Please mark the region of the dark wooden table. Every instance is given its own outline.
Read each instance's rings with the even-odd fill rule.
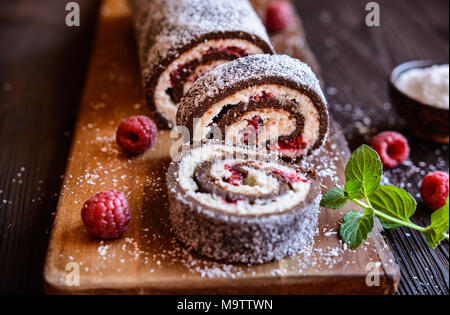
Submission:
[[[82,93],[98,9],[99,1],[77,0],[81,8],[81,27],[70,28],[65,25],[65,0],[19,0],[0,2],[0,113],[0,293],[42,293],[42,267],[70,144],[78,107]],[[368,28],[365,24],[365,6],[368,1],[298,0],[296,4],[307,30],[310,43],[319,60],[325,81],[332,114],[342,125],[353,150],[379,130],[397,129],[408,135],[412,147],[411,162],[387,173],[386,181],[403,186],[415,196],[418,191],[418,183],[426,172],[436,169],[448,171],[448,145],[435,145],[412,138],[403,128],[406,122],[396,115],[387,95],[387,76],[394,65],[407,60],[427,58],[448,62],[449,47],[448,0],[421,1],[417,0],[379,1],[381,9],[381,27]],[[446,241],[436,251],[428,248],[421,234],[404,228],[385,234],[401,268],[402,277],[398,294],[449,294],[449,245]],[[429,213],[421,204],[413,220],[420,224],[428,224]]]

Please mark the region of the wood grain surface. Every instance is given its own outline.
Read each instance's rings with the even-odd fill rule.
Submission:
[[[34,294],[43,292],[42,272],[46,251],[71,142],[71,134],[74,127],[83,89],[86,71],[91,52],[91,43],[98,12],[99,2],[88,0],[77,1],[81,9],[81,28],[69,28],[64,25],[65,12],[65,2],[58,0],[27,1],[0,1],[0,196],[0,294]]]
[[[171,233],[169,227],[165,175],[170,158],[169,152],[172,141],[168,131],[161,131],[154,148],[142,156],[130,157],[123,153],[115,143],[115,130],[122,119],[132,115],[149,113],[142,100],[138,62],[128,9],[123,0],[106,0],[103,6],[84,95],[79,114],[63,187],[52,232],[44,273],[47,293],[228,293],[254,293],[269,294],[292,293],[326,294],[339,293],[394,293],[399,279],[399,272],[390,253],[379,232],[375,232],[370,240],[357,251],[350,250],[340,241],[337,231],[343,215],[349,208],[338,211],[322,209],[319,218],[319,230],[313,246],[297,256],[277,262],[257,266],[231,265],[214,262],[188,252]],[[123,239],[105,242],[94,239],[86,231],[79,216],[82,205],[94,192],[112,188],[124,191],[129,201],[133,219],[130,229]],[[345,160],[348,150],[340,132],[334,130],[321,154],[311,159],[310,164],[325,172],[322,181],[325,190],[337,183],[343,184]],[[66,282],[67,266],[71,261],[80,265],[80,286],[68,286]],[[285,40],[275,43],[277,51],[284,52],[298,42],[297,34],[285,33]],[[369,263],[377,264],[373,271],[380,279],[380,286],[366,286],[367,267]],[[334,137],[340,138],[340,147]],[[301,27],[297,20],[296,29]]]
[[[90,43],[93,36],[99,1],[77,0],[81,8],[81,28],[67,28],[64,23],[64,0],[18,0],[0,2],[0,148],[0,293],[42,293],[41,275],[46,249],[66,162],[90,53]],[[352,148],[356,148],[377,130],[396,129],[403,131],[403,127],[391,123],[402,121],[389,106],[386,84],[386,78],[391,68],[403,61],[422,58],[448,61],[448,0],[417,0],[381,1],[381,28],[368,28],[364,23],[366,1],[358,0],[338,1],[329,0],[313,1],[295,0],[296,7],[302,17],[309,41],[322,68],[322,75],[328,87],[328,98],[333,115],[341,124]],[[448,242],[443,243],[435,252],[428,248],[420,234],[408,229],[399,229],[386,235],[402,273],[398,294],[449,294],[449,259]],[[416,195],[422,171],[428,171],[433,164],[442,170],[448,170],[448,146],[435,145],[408,137],[412,145],[411,160],[415,166],[401,166],[398,172],[387,173],[388,179],[397,184],[405,183],[404,173],[413,186],[404,188]],[[428,223],[429,213],[421,204],[413,220],[420,224]],[[360,119],[358,108],[370,119],[365,130],[356,124]],[[348,106],[356,114],[343,109]],[[436,150],[441,150],[440,156],[435,154]],[[417,170],[410,175],[410,169]]]
[[[410,161],[392,170],[385,171],[386,178],[393,184],[403,187],[415,197],[419,204],[418,209],[413,217],[415,223],[424,226],[430,223],[430,211],[422,204],[419,192],[419,184],[426,173],[436,170],[449,171],[449,147],[417,139],[409,133],[405,127],[408,122],[398,115],[388,95],[387,78],[394,67],[405,61],[421,59],[429,59],[449,63],[449,1],[444,0],[416,1],[400,1],[380,0],[381,20],[381,27],[366,27],[365,22],[365,6],[367,1],[354,0],[346,1],[320,0],[320,4],[314,1],[296,1],[296,9],[302,16],[309,42],[323,70],[322,74],[325,80],[329,108],[335,119],[340,122],[352,150],[367,142],[372,135],[385,130],[396,130],[406,135],[410,143],[411,151]],[[398,294],[449,294],[449,242],[445,241],[435,250],[429,248],[422,233],[406,228],[401,228],[385,234],[398,263],[400,264],[402,280],[399,286]]]

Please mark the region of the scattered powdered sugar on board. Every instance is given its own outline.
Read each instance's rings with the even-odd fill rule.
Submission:
[[[92,133],[92,139],[86,144],[97,152],[88,167],[79,176],[67,175],[71,186],[75,183],[80,192],[93,193],[97,190],[115,188],[124,192],[130,200],[139,199],[133,203],[133,215],[141,217],[145,223],[137,227],[137,233],[127,234],[120,241],[122,246],[118,247],[107,241],[97,241],[94,258],[90,257],[88,263],[83,259],[83,255],[77,250],[68,254],[60,254],[68,261],[74,261],[78,263],[83,274],[94,274],[102,278],[111,272],[114,265],[113,273],[126,273],[127,263],[138,262],[151,274],[167,272],[173,266],[182,266],[181,277],[198,276],[209,279],[229,278],[258,277],[253,266],[228,264],[206,259],[191,252],[186,248],[171,234],[167,211],[168,207],[164,176],[168,163],[158,162],[148,167],[148,156],[129,158],[119,149],[113,135],[105,135],[95,122],[82,126],[82,131]],[[323,247],[317,245],[317,241],[304,248],[298,255],[278,263],[270,264],[269,273],[275,277],[291,273],[302,274],[309,274],[323,268],[333,269],[334,265],[341,264],[347,268],[355,263],[356,258],[346,261],[344,252],[353,252],[340,242],[336,245]],[[313,155],[304,163],[310,166],[315,166],[322,175],[330,177],[330,180],[336,180],[335,172],[338,153],[321,152]],[[129,180],[134,168],[143,166],[146,174],[144,181],[138,178],[133,179],[133,185],[147,187],[145,196],[136,196]],[[326,238],[336,238],[338,233],[335,227],[326,227],[316,234]],[[83,200],[77,199],[76,207],[81,208]],[[159,133],[158,142],[161,146],[163,133]],[[338,148],[332,142],[326,145],[333,146],[334,150]],[[158,209],[151,208],[154,204],[161,205]],[[88,237],[86,231],[81,231],[83,237]],[[120,120],[110,123],[116,125]],[[76,231],[79,238],[80,231]]]
[[[65,259],[78,262],[83,273],[96,275],[102,277],[111,272],[120,273],[126,272],[127,265],[137,262],[152,274],[163,274],[173,266],[182,267],[182,278],[197,276],[207,279],[257,277],[258,274],[253,266],[221,263],[206,259],[188,250],[171,234],[167,211],[168,207],[165,183],[165,174],[168,164],[168,160],[151,163],[154,148],[142,156],[132,157],[125,155],[115,142],[114,128],[124,116],[120,113],[116,120],[109,121],[107,125],[111,127],[107,134],[96,121],[88,122],[81,127],[82,132],[89,133],[90,140],[86,143],[86,150],[94,150],[93,158],[80,175],[75,177],[71,173],[66,176],[71,188],[74,184],[78,189],[77,195],[90,195],[99,190],[114,188],[124,192],[133,205],[132,214],[141,218],[144,223],[135,228],[135,233],[127,233],[118,247],[107,241],[96,241],[95,255],[87,262],[77,250],[69,255],[63,254]],[[310,274],[325,268],[330,269],[339,264],[346,268],[355,264],[356,256],[347,254],[352,252],[344,243],[334,241],[339,236],[336,227],[324,227],[322,231],[317,230],[316,242],[310,244],[294,257],[279,263],[271,263],[268,272],[275,277],[293,273],[298,274]],[[304,167],[315,167],[322,179],[337,183],[336,171],[340,155],[337,145],[329,137],[324,149],[319,150],[302,162]],[[324,246],[319,245],[317,237],[330,239],[334,245]],[[105,110],[109,107],[107,99],[101,107],[91,106],[90,110],[94,112]],[[130,179],[136,168],[141,168],[145,176]],[[135,192],[136,187],[145,187],[146,194],[137,196]],[[163,145],[164,132],[159,132],[157,145]],[[72,159],[83,158],[84,151],[73,154]],[[76,208],[81,208],[84,200],[78,198],[75,202]],[[133,110],[140,111],[142,106],[133,106]],[[73,190],[66,190],[66,193],[75,194]],[[81,234],[88,238],[87,233],[83,230]]]
[[[301,161],[301,166],[306,169],[310,168],[314,168],[316,170],[321,182],[327,180],[334,184],[338,184],[339,179],[336,172],[337,170],[337,164],[341,158],[336,150],[338,145],[332,143],[328,145],[330,145],[333,151],[329,151],[326,147],[322,147],[314,152],[309,156],[305,157],[305,159]]]
[[[66,236],[83,244],[89,244],[87,251],[82,245],[78,249],[70,248],[60,254],[63,260],[79,262],[81,275],[92,274],[100,277],[117,273],[125,273],[130,268],[135,272],[135,262],[139,262],[139,268],[151,274],[165,274],[173,272],[172,265],[183,272],[181,277],[197,276],[214,279],[259,276],[258,267],[243,265],[226,264],[209,260],[192,253],[170,234],[170,227],[167,211],[168,207],[165,183],[165,174],[168,164],[167,159],[153,161],[154,148],[142,156],[128,158],[115,143],[114,131],[122,119],[131,114],[148,114],[146,107],[139,103],[126,104],[129,108],[125,111],[110,105],[117,95],[102,94],[96,99],[89,103],[90,117],[81,127],[81,132],[90,134],[86,143],[74,143],[83,146],[83,151],[72,152],[71,159],[86,161],[81,172],[76,175],[67,172],[63,192],[71,195],[74,201],[71,209],[79,210],[86,199],[99,190],[114,188],[123,191],[132,203],[132,215],[139,223],[132,225],[128,233],[121,239],[113,241],[101,241],[90,238],[84,229],[80,220],[79,225],[70,230]],[[281,276],[293,273],[309,274],[322,268],[332,269],[341,263],[346,269],[357,262],[358,256],[345,245],[337,241],[337,226],[326,226],[317,231],[316,242],[306,247],[297,255],[290,259],[271,264],[268,271],[272,276]],[[328,178],[333,182],[337,181],[336,173],[338,154],[333,152],[338,148],[333,147],[328,158],[318,152],[304,161],[305,165],[315,166],[321,177]],[[113,63],[108,67],[104,78],[111,86],[131,85],[131,78],[117,71],[117,63]],[[288,67],[293,66],[300,76],[306,74],[310,71],[309,67],[296,65],[288,63]],[[114,118],[102,125],[98,122],[106,112],[114,112]],[[315,79],[308,81],[308,86],[320,91],[318,83]],[[166,145],[164,134],[160,132],[156,145]],[[326,246],[321,246],[322,239],[330,243]],[[136,194],[139,189],[144,189],[145,194]],[[361,250],[368,250],[368,245],[364,244]],[[271,66],[263,62],[260,67]],[[140,176],[133,177],[137,169]],[[243,5],[244,1],[238,0],[239,5]],[[199,0],[190,2],[201,4]],[[105,9],[102,14],[110,14]],[[259,74],[255,69],[253,76]],[[226,4],[231,1],[221,1]],[[175,3],[180,1],[169,1]]]
[[[98,241],[97,255],[91,264],[87,265],[81,257],[81,252],[77,251],[65,257],[68,261],[76,261],[81,267],[84,274],[95,273],[100,276],[107,272],[111,266],[109,262],[118,261],[125,266],[113,271],[120,272],[126,268],[126,264],[137,260],[146,267],[151,274],[167,271],[174,265],[183,267],[181,275],[181,279],[194,275],[210,279],[228,278],[233,279],[245,277],[257,277],[254,267],[250,265],[221,263],[204,258],[188,250],[174,237],[165,240],[160,234],[152,233],[144,227],[140,241],[130,237],[124,237],[123,245],[119,249],[115,249],[105,241]],[[335,265],[341,264],[345,270],[358,262],[357,255],[353,255],[351,259],[345,259],[344,252],[356,253],[339,240],[338,246],[331,246],[321,247],[312,242],[304,248],[296,255],[287,260],[283,260],[279,263],[275,262],[267,264],[269,269],[265,271],[274,276],[280,276],[293,273],[300,274],[309,274],[319,272],[324,269],[333,269]],[[321,234],[325,237],[334,237],[338,233],[332,228],[324,228]],[[147,250],[145,245],[152,242],[160,244],[157,249]],[[368,242],[359,250],[368,251]],[[164,221],[165,228],[169,228],[168,223]],[[65,256],[61,254],[61,259]]]

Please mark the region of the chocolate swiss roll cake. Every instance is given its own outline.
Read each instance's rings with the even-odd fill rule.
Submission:
[[[283,55],[256,55],[239,59],[219,66],[196,81],[181,101],[177,115],[177,125],[188,127],[192,142],[199,142],[209,139],[223,140],[227,143],[252,144],[277,153],[283,158],[291,160],[304,156],[319,148],[324,143],[328,130],[328,115],[326,101],[317,79],[309,66],[296,59]]]
[[[248,0],[129,0],[132,11],[139,51],[143,82],[147,101],[151,109],[157,112],[160,118],[159,126],[172,126],[175,122],[177,106],[182,96],[199,77],[220,64],[249,55],[273,52],[266,30]]]
[[[192,150],[177,162],[172,161],[167,174],[167,181],[172,229],[178,238],[191,249],[207,257],[221,261],[240,263],[262,263],[283,258],[294,254],[311,242],[316,231],[321,191],[318,182],[308,177],[301,168],[281,161],[273,154],[263,153],[248,147],[237,147],[209,142],[201,147]]]

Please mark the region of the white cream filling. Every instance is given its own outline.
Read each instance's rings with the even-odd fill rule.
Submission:
[[[234,46],[245,50],[247,54],[251,55],[264,53],[262,49],[254,44],[248,41],[240,39],[218,39],[206,41],[185,52],[172,62],[164,71],[159,78],[154,95],[155,106],[159,112],[165,119],[174,124],[176,119],[177,104],[175,104],[171,98],[165,91],[171,86],[170,81],[170,75],[173,71],[177,70],[179,66],[186,64],[194,60],[198,59],[200,60],[204,54],[206,54],[209,49],[214,48],[220,49]],[[203,71],[209,70],[204,68],[199,70],[199,74]]]
[[[194,141],[198,142],[202,139],[205,139],[210,131],[210,126],[215,118],[221,111],[224,106],[231,105],[236,105],[241,102],[248,103],[251,97],[262,95],[263,91],[272,94],[274,98],[280,99],[281,103],[287,100],[295,99],[298,105],[298,111],[302,114],[305,119],[304,130],[302,136],[304,142],[308,143],[307,150],[310,146],[314,145],[318,138],[320,133],[320,124],[319,113],[316,107],[309,97],[297,90],[287,87],[275,84],[261,85],[255,86],[239,91],[215,104],[206,111],[201,118],[197,120],[194,126]],[[243,115],[241,120],[226,128],[225,140],[232,142],[241,131],[248,125],[246,119],[254,117],[254,114],[270,117],[270,121],[277,122],[262,137],[265,139],[276,139],[280,136],[286,136],[295,130],[295,122],[289,123],[288,116],[277,110],[264,111],[260,109]]]
[[[292,182],[292,190],[272,200],[264,200],[251,205],[245,200],[238,201],[235,203],[226,203],[221,197],[212,195],[207,193],[197,192],[198,187],[194,179],[195,172],[199,164],[204,161],[211,160],[227,159],[235,153],[242,154],[250,151],[241,148],[219,145],[213,145],[209,144],[193,150],[179,162],[178,181],[181,187],[185,192],[186,196],[190,196],[202,204],[206,207],[212,207],[226,212],[245,215],[248,214],[259,214],[278,213],[291,208],[303,201],[304,201],[310,189],[310,181]],[[279,170],[288,174],[294,174],[295,170],[286,166],[271,162],[258,161],[262,167],[266,167]],[[270,186],[273,182],[269,179],[260,177],[260,191],[274,190],[276,188]],[[245,160],[233,159],[234,163],[244,162]],[[251,186],[247,188],[241,188],[241,192],[247,189],[252,192]],[[263,183],[267,180],[266,184]]]
[[[219,161],[212,165],[211,175],[218,179],[217,184],[222,187],[222,188],[235,193],[260,196],[264,194],[269,194],[278,190],[279,185],[277,179],[261,170],[244,166],[243,169],[249,172],[243,184],[238,186],[233,185],[223,181],[222,178],[228,178],[233,174],[226,169],[226,165],[232,166],[237,161],[233,160],[225,160],[223,161]]]
[[[277,141],[278,137],[283,136],[288,136],[294,132],[296,128],[296,121],[291,119],[290,118],[291,114],[285,110],[264,108],[260,108],[246,113],[242,116],[240,120],[231,125],[226,128],[226,136],[225,141],[228,143],[242,143],[243,135],[244,133],[248,133],[250,138],[256,131],[252,125],[249,129],[249,121],[256,116],[260,117],[263,122],[263,125],[258,127],[256,138],[253,140],[249,140],[249,143],[254,142],[254,144],[264,144],[270,140]]]

